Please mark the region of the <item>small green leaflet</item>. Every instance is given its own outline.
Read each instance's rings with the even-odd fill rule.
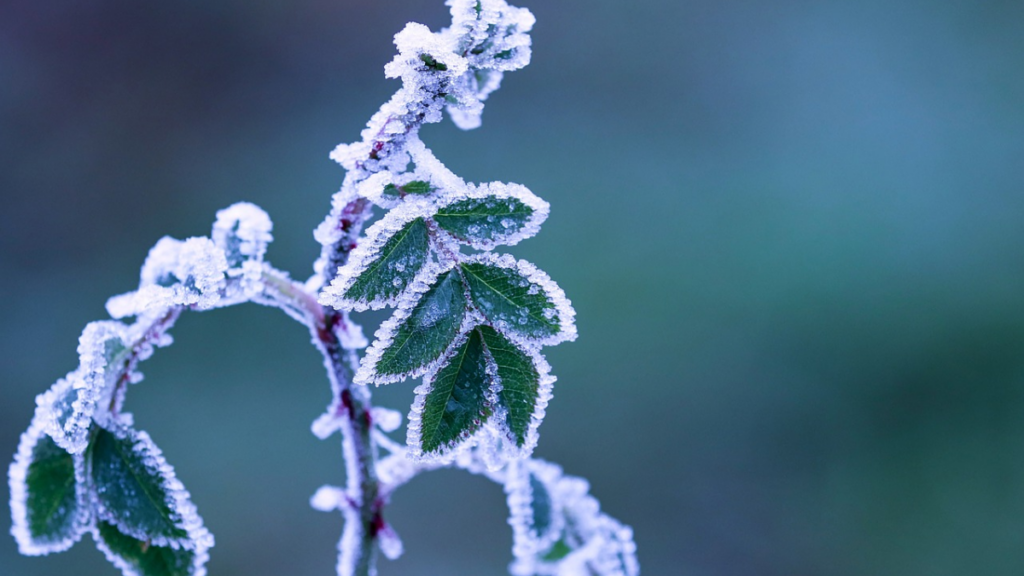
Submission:
[[[103,521],[99,521],[96,528],[97,542],[101,547],[105,547],[111,560],[129,575],[134,574],[141,576],[190,576],[196,572],[196,552],[188,549],[154,545],[149,542],[137,539],[122,533],[115,526]]]
[[[552,504],[550,494],[542,481],[537,478],[535,474],[529,473],[529,484],[531,492],[532,527],[535,537],[543,537],[550,528],[552,523]]]
[[[171,508],[172,496],[168,490],[166,472],[160,469],[167,466],[161,457],[154,457],[155,448],[141,434],[131,430],[119,430],[117,434],[99,427],[89,449],[91,476],[100,508],[99,513],[101,518],[115,524],[123,531],[134,537],[161,545],[171,542],[186,542],[189,536],[181,524],[180,515]]]
[[[525,228],[536,211],[515,197],[501,198],[494,196],[486,196],[482,198],[470,198],[457,201],[439,209],[433,218],[439,226],[461,241],[471,243],[483,243],[491,246],[502,243],[503,239],[515,237]]]
[[[383,190],[383,195],[393,198],[399,198],[407,194],[420,195],[425,195],[430,193],[434,188],[428,182],[422,181],[412,181],[403,185],[387,184]]]
[[[481,326],[477,329],[481,332],[486,347],[496,367],[502,388],[498,396],[499,403],[507,409],[506,424],[517,446],[522,447],[526,442],[532,418],[536,408],[540,382],[540,376],[532,358],[505,337],[489,326]]]
[[[420,60],[424,62],[428,69],[436,71],[445,71],[449,68],[443,63],[438,61],[433,57],[429,54],[424,53],[420,55]]]
[[[424,218],[415,218],[392,235],[383,245],[373,259],[344,292],[344,298],[373,307],[379,307],[393,301],[407,286],[427,261],[429,250],[428,230]]]
[[[43,554],[67,549],[79,539],[87,527],[90,511],[83,505],[82,490],[76,479],[76,459],[80,460],[82,456],[73,456],[55,443],[53,439],[44,433],[37,422],[33,422],[28,431],[22,436],[17,455],[9,473],[11,485],[13,527],[12,532],[18,541],[21,552],[25,554]]]
[[[544,338],[556,336],[561,331],[561,322],[555,305],[541,288],[513,267],[504,267],[478,261],[460,263],[475,306],[496,326],[503,331],[516,333],[528,338]]]
[[[420,446],[423,453],[443,453],[478,430],[491,414],[491,408],[487,395],[492,380],[487,373],[487,361],[482,336],[478,330],[472,330],[467,338],[447,360],[433,378],[423,403],[421,415]]]
[[[409,374],[423,368],[440,357],[449,346],[456,336],[466,312],[466,301],[463,285],[456,270],[451,270],[439,276],[430,288],[415,305],[408,317],[398,326],[390,343],[383,351],[375,367],[376,374],[393,376]]]

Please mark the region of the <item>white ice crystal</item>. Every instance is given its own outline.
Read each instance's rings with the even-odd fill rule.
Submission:
[[[113,297],[107,303],[107,310],[115,319],[147,313],[152,313],[176,306],[186,306],[198,310],[204,310],[216,307],[221,304],[222,292],[226,285],[227,260],[224,251],[208,238],[202,237],[190,238],[183,241],[164,236],[151,250],[142,269],[139,290]]]
[[[45,430],[59,446],[72,453],[79,453],[85,450],[88,443],[88,431],[99,402],[109,402],[110,394],[124,367],[116,365],[126,348],[127,326],[111,320],[88,323],[79,339],[79,367],[54,384],[49,390],[38,396],[36,401]]]
[[[271,220],[265,211],[254,204],[246,202],[239,202],[217,212],[211,235],[212,242],[230,255],[235,252],[243,259],[262,261],[268,245],[273,239],[271,232],[273,227]]]
[[[636,576],[640,573],[631,529],[600,511],[600,505],[589,493],[589,485],[581,478],[563,475],[561,467],[539,460],[529,460],[509,469],[505,484],[510,510],[509,522],[513,529],[514,539],[513,552],[515,559],[509,570],[515,576],[549,575],[554,576]],[[533,526],[534,508],[536,501],[535,487],[544,489],[548,501],[540,503],[548,506],[551,524],[543,534],[537,534]],[[554,560],[544,558],[547,552],[558,539],[572,551],[562,558]]]

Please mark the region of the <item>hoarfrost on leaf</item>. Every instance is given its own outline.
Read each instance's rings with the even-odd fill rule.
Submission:
[[[83,456],[71,454],[59,446],[44,431],[38,409],[30,426],[21,436],[15,458],[8,471],[11,499],[12,525],[11,532],[17,542],[19,550],[24,555],[41,555],[66,550],[79,540],[88,527],[92,517],[85,489]]]
[[[95,504],[99,518],[113,525],[124,535],[160,546],[194,549],[212,546],[212,535],[206,530],[191,501],[189,495],[160,451],[145,432],[135,430],[112,420],[98,429],[89,452],[92,485],[95,490]]]
[[[449,267],[411,287],[408,296],[390,319],[382,324],[375,335],[376,339],[366,353],[355,378],[355,382],[384,384],[422,375],[435,363],[448,348],[459,332],[466,314],[466,300],[464,288],[457,272]]]
[[[511,246],[536,234],[549,213],[549,205],[522,185],[495,182],[470,187],[459,193],[451,193],[444,198],[445,203],[433,217],[440,227],[462,242],[481,250],[489,250],[500,244]]]
[[[433,211],[429,203],[407,203],[392,211],[366,231],[367,240],[353,250],[347,263],[339,270],[335,281],[321,292],[320,303],[338,308],[359,310],[376,309],[395,304],[400,296],[413,282],[416,276],[428,261],[429,253],[429,240],[425,218]]]
[[[576,339],[576,330],[574,322],[575,312],[561,289],[542,271],[524,260],[516,260],[508,255],[497,256],[488,252],[464,259],[460,266],[469,288],[473,303],[495,328],[504,333],[515,335],[533,344],[540,345],[551,345]]]

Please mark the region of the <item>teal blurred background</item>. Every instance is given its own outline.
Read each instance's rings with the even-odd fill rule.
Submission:
[[[588,479],[607,512],[635,528],[644,575],[899,575],[1022,574],[1024,567],[1024,2],[576,0],[529,4],[536,17],[534,64],[510,75],[488,102],[482,129],[464,134],[448,123],[423,129],[423,138],[450,168],[471,181],[520,181],[553,204],[543,233],[512,250],[551,273],[577,306],[580,339],[548,353],[559,379],[537,453]],[[206,235],[216,210],[241,199],[257,202],[275,219],[272,262],[305,278],[318,251],[312,236],[344,174],[326,155],[337,143],[354,141],[369,116],[398,86],[381,73],[393,53],[391,38],[410,19],[438,28],[449,20],[440,0],[297,0],[277,3],[221,0],[171,2],[7,0],[0,5],[0,382],[0,450],[5,466],[32,414],[33,397],[75,365],[76,340],[85,322],[103,317],[106,297],[134,288],[142,259],[159,236]],[[321,483],[342,483],[339,447],[311,436],[308,426],[329,400],[327,384],[306,332],[277,311],[251,306],[183,317],[173,333],[178,342],[142,365],[146,377],[127,404],[176,467],[217,540],[209,566],[212,575],[332,575],[341,519],[309,509],[308,498]],[[421,477],[397,494],[387,515],[405,541],[406,556],[381,565],[381,576],[502,574],[512,554],[501,488],[456,470]],[[12,538],[0,536],[0,574],[21,575],[115,575],[87,538],[69,552],[40,559],[19,557]],[[414,384],[409,382],[377,390],[377,401],[407,413]]]

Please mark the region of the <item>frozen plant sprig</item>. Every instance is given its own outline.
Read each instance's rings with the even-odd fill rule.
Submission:
[[[255,205],[241,202],[219,212],[209,237],[159,240],[143,263],[138,290],[110,298],[106,306],[113,319],[87,324],[79,342],[79,366],[38,397],[35,414],[9,470],[13,534],[22,553],[36,555],[66,550],[88,532],[106,557],[127,576],[202,576],[213,540],[184,487],[155,444],[123,409],[129,386],[143,380],[137,365],[172,340],[168,333],[184,310],[204,311],[247,302],[276,307],[306,326],[323,357],[333,400],[311,428],[320,439],[341,432],[347,485],[321,487],[310,500],[314,509],[340,512],[345,522],[336,565],[339,576],[375,574],[377,550],[391,560],[403,554],[403,543],[382,515],[392,493],[420,473],[452,465],[504,485],[514,533],[512,575],[638,575],[632,530],[602,513],[585,480],[564,475],[558,466],[531,457],[555,380],[541,348],[576,339],[575,312],[559,286],[533,264],[493,251],[535,236],[550,212],[548,204],[519,183],[467,183],[447,169],[418,138],[421,125],[440,121],[444,109],[460,129],[478,128],[485,100],[500,84],[503,74],[529,64],[532,13],[499,0],[449,0],[453,25],[438,32],[411,23],[394,38],[399,53],[385,68],[386,76],[403,80],[401,89],[372,117],[359,142],[338,146],[330,155],[348,171],[330,212],[314,234],[323,247],[312,278],[300,284],[264,260],[273,229],[269,216]],[[372,406],[369,386],[422,377],[409,414],[405,444],[388,436],[402,424],[399,412]],[[369,343],[349,312],[395,307]],[[386,213],[363,233],[363,224],[379,209]]]

